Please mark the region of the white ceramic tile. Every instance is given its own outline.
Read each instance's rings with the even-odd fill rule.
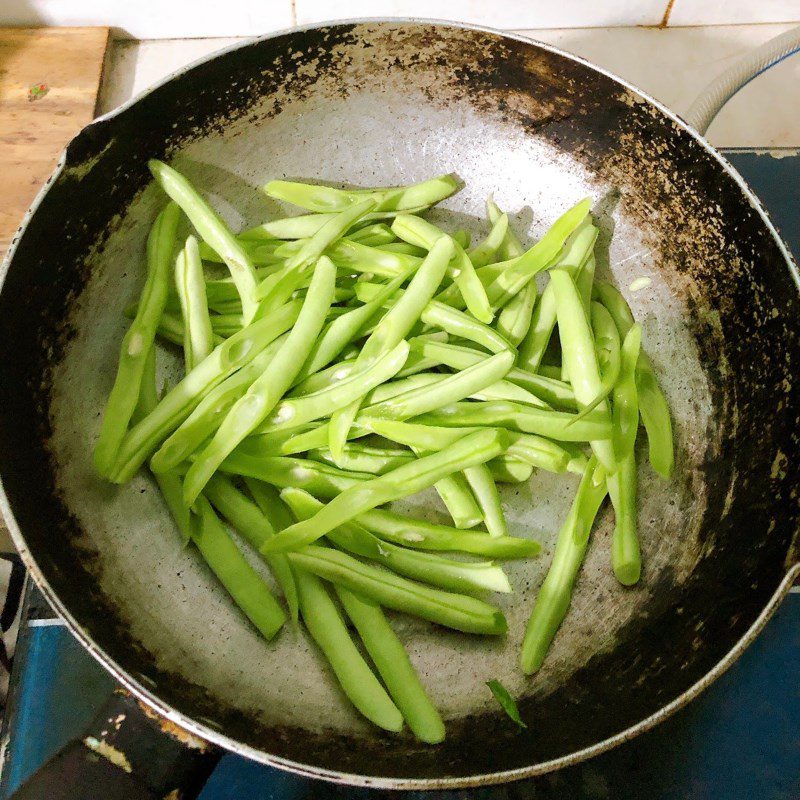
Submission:
[[[775,23],[800,21],[800,0],[675,0],[669,18],[669,26],[725,25],[757,23]]]
[[[327,0],[295,0],[297,23],[304,24],[335,19],[367,17],[413,17],[431,19],[455,20],[504,29],[655,25],[660,22],[666,7],[666,0],[573,0],[560,3],[549,0],[501,0],[495,3],[484,0],[346,0],[338,2]]]
[[[635,28],[527,31],[526,34],[581,56],[629,81],[679,113],[685,112],[706,84],[753,48],[788,29],[792,25],[750,25],[655,29]],[[728,103],[708,131],[709,138],[716,146],[791,147],[800,145],[800,117],[797,113],[797,100],[800,83],[800,55],[787,60],[753,81]]]
[[[115,27],[128,36],[143,39],[188,37],[251,36],[291,26],[293,22],[292,0],[165,0],[0,0],[0,25],[17,25],[38,26],[101,25]]]

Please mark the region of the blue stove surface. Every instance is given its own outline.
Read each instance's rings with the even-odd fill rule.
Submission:
[[[453,800],[480,799],[602,800],[800,800],[800,595],[796,587],[754,644],[734,666],[695,701],[649,733],[585,763],[542,777],[505,786],[456,792],[402,793],[410,797]],[[3,767],[0,779],[0,799],[12,792],[34,769],[83,728],[114,688],[114,682],[54,617],[36,589],[31,589],[21,631],[3,736]],[[221,761],[201,795],[201,800],[293,800],[297,798],[350,798],[376,800],[390,793],[336,786],[301,778],[229,754]],[[800,255],[800,158],[791,151],[768,154],[729,150],[727,155],[762,199],[793,252]]]

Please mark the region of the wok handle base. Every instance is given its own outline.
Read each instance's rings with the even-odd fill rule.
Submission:
[[[126,690],[118,689],[97,715],[81,738],[71,741],[20,786],[7,800],[176,800],[192,800],[198,796],[222,754],[221,749],[185,731],[148,708]]]

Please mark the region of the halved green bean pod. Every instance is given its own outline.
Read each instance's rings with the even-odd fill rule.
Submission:
[[[359,634],[365,647],[383,680],[389,692],[415,736],[426,744],[437,744],[445,739],[445,728],[440,715],[426,693],[402,643],[392,629],[378,602],[338,585],[336,590],[343,607]]]
[[[490,535],[495,537],[508,535],[508,529],[499,494],[490,470],[485,463],[464,469],[464,475],[481,509],[486,528]]]
[[[205,498],[199,496],[197,503],[199,522],[192,530],[192,540],[211,569],[245,615],[267,640],[272,639],[286,620],[285,614],[266,584],[246,560]]]
[[[180,206],[204,241],[210,245],[223,259],[230,272],[240,295],[245,322],[249,323],[254,317],[257,305],[256,294],[257,279],[255,269],[246,250],[238,241],[219,216],[194,188],[184,176],[164,163],[156,160],[152,160],[147,163],[151,172],[163,190]]]
[[[503,452],[507,443],[501,432],[493,430],[478,432],[435,454],[421,457],[414,463],[402,466],[384,475],[347,489],[331,501],[311,519],[297,523],[265,544],[266,551],[278,552],[292,549],[314,541],[339,525],[352,519],[362,512],[429,487],[442,478],[462,469],[482,463]]]
[[[664,478],[670,478],[674,465],[674,452],[672,426],[668,404],[659,386],[649,358],[642,350],[637,363],[636,380],[639,403],[639,411],[648,436],[650,462],[656,472]],[[612,315],[621,335],[625,337],[634,323],[629,306],[619,291],[608,283],[596,282],[594,290],[600,300]]]
[[[308,459],[339,467],[345,470],[380,475],[411,461],[415,458],[414,454],[406,449],[373,447],[356,443],[348,443],[345,447],[342,455],[337,463],[330,451],[326,449],[309,450]]]
[[[410,578],[444,589],[457,592],[469,592],[477,590],[485,590],[510,593],[511,587],[503,570],[492,562],[460,561],[382,541],[358,523],[351,521],[328,533],[327,538],[338,547],[360,557],[371,559],[396,572]],[[322,508],[323,504],[304,491],[295,489],[285,489],[281,494],[282,499],[291,509],[298,520],[309,519]]]
[[[533,472],[533,467],[527,463],[506,455],[490,460],[487,465],[495,482],[512,484],[528,482]]]
[[[94,465],[101,476],[111,478],[140,394],[140,389],[147,361],[167,299],[179,212],[178,206],[171,202],[158,216],[149,234],[147,245],[148,272],[136,316],[122,340],[116,376],[105,408],[98,438],[94,451]]]
[[[597,460],[594,455],[590,460],[566,520],[559,533],[552,562],[535,602],[526,630],[520,656],[520,664],[524,674],[531,674],[540,668],[556,633],[569,608],[574,584],[588,545],[590,531],[607,491],[604,481],[599,487],[594,485],[593,477]]]
[[[470,426],[497,426],[534,434],[563,442],[584,442],[611,438],[612,430],[610,418],[590,415],[579,421],[574,420],[576,415],[563,412],[553,411],[502,401],[490,401],[479,403],[457,402],[420,415],[415,422],[449,427]],[[370,410],[365,408],[365,417],[370,416]]]
[[[621,347],[621,364],[619,380],[614,387],[612,416],[613,428],[613,436],[612,441],[617,458],[621,459],[633,451],[639,423],[639,407],[636,383],[636,366],[640,355],[641,337],[641,327],[637,324],[630,328]]]
[[[508,230],[508,218],[505,214],[501,214],[497,219],[492,221],[492,226],[490,232],[482,242],[467,253],[474,267],[481,267],[495,260],[499,250],[505,240]]]
[[[213,334],[206,295],[205,282],[197,241],[194,236],[189,236],[182,251],[178,255],[175,266],[175,281],[183,319],[184,329],[183,346],[186,371],[190,371],[198,363],[208,356],[213,348]]]
[[[498,249],[497,254],[500,260],[508,260],[522,255],[525,250],[511,228],[510,225],[506,231],[503,241]],[[494,225],[503,213],[499,208],[491,197],[486,201],[487,214],[490,222]]]
[[[432,588],[358,560],[342,552],[326,547],[310,545],[288,555],[294,566],[373,599],[382,606],[400,611],[467,633],[498,635],[506,632],[507,626],[505,618],[499,609],[477,598]]]
[[[496,330],[482,323],[465,313],[440,302],[432,301],[422,311],[420,317],[425,324],[440,328],[453,336],[474,341],[494,353],[509,350],[513,351],[514,347],[509,340]]]
[[[456,528],[461,529],[467,529],[475,527],[483,521],[483,514],[463,474],[459,472],[454,473],[443,477],[434,484],[434,488],[442,501]]]
[[[250,545],[257,549],[262,545],[264,541],[274,534],[275,528],[271,523],[260,503],[252,503],[226,476],[216,475],[208,483],[204,495],[219,512],[245,539]],[[296,623],[298,618],[298,601],[297,588],[293,572],[285,554],[275,554],[264,557],[280,586],[289,609],[291,619]],[[255,488],[258,496],[254,492],[254,497],[257,501],[266,499],[259,488]],[[269,489],[265,484],[258,484]]]
[[[443,175],[419,183],[406,186],[375,189],[340,189],[327,186],[280,180],[272,180],[263,188],[267,195],[318,213],[342,211],[364,200],[370,200],[374,203],[376,211],[393,211],[429,207],[452,195],[460,189],[458,181],[451,175]]]
[[[531,324],[533,310],[536,303],[538,291],[535,281],[530,281],[522,290],[505,305],[497,319],[497,331],[510,342],[513,347],[518,347],[525,338]]]
[[[619,582],[627,586],[637,583],[641,574],[641,562],[640,549],[637,531],[637,512],[636,503],[638,478],[635,453],[631,451],[624,455],[615,473],[607,475],[606,480],[608,491],[616,516],[615,527],[612,539],[611,554],[612,568]]]
[[[331,304],[336,270],[330,260],[324,257],[317,263],[314,280],[295,324],[286,340],[276,354],[267,371],[250,386],[244,396],[236,402],[220,425],[210,443],[198,453],[184,479],[185,501],[190,505],[222,462],[246,436],[250,434],[267,416],[290,386],[320,333]]]
[[[478,321],[489,324],[493,318],[493,313],[484,287],[477,274],[469,257],[460,246],[454,243],[453,272],[454,282],[460,292],[465,306]],[[450,238],[447,234],[425,220],[409,215],[398,215],[391,226],[397,236],[405,241],[429,250],[442,237]]]

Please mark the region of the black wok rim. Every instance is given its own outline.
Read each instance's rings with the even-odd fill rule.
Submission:
[[[800,576],[800,562],[791,566],[755,621],[724,657],[701,678],[668,704],[635,724],[592,745],[554,759],[512,770],[448,778],[391,778],[330,770],[273,755],[240,742],[178,711],[165,703],[145,685],[133,678],[99,646],[75,618],[50,585],[37,564],[13,515],[3,484],[0,479],[0,508],[14,543],[26,567],[47,600],[82,646],[116,679],[155,711],[193,734],[242,756],[305,777],[366,788],[408,790],[457,789],[506,783],[532,777],[575,764],[600,754],[653,728],[699,695],[737,660],[762,630]],[[354,24],[419,24],[481,32],[532,45],[590,68],[640,96],[683,130],[689,133],[735,182],[762,222],[783,255],[787,268],[800,295],[800,274],[790,252],[775,228],[758,198],[742,177],[717,149],[673,111],[629,82],[583,58],[532,38],[487,27],[443,20],[419,18],[384,17],[339,20],[288,28],[233,44],[198,59],[175,71],[118,107],[93,121],[73,138],[73,143],[97,124],[121,115],[145,97],[200,65],[240,48],[288,34]],[[0,266],[0,292],[22,234],[52,185],[66,167],[67,151],[65,147],[54,170],[37,195],[24,217]]]

